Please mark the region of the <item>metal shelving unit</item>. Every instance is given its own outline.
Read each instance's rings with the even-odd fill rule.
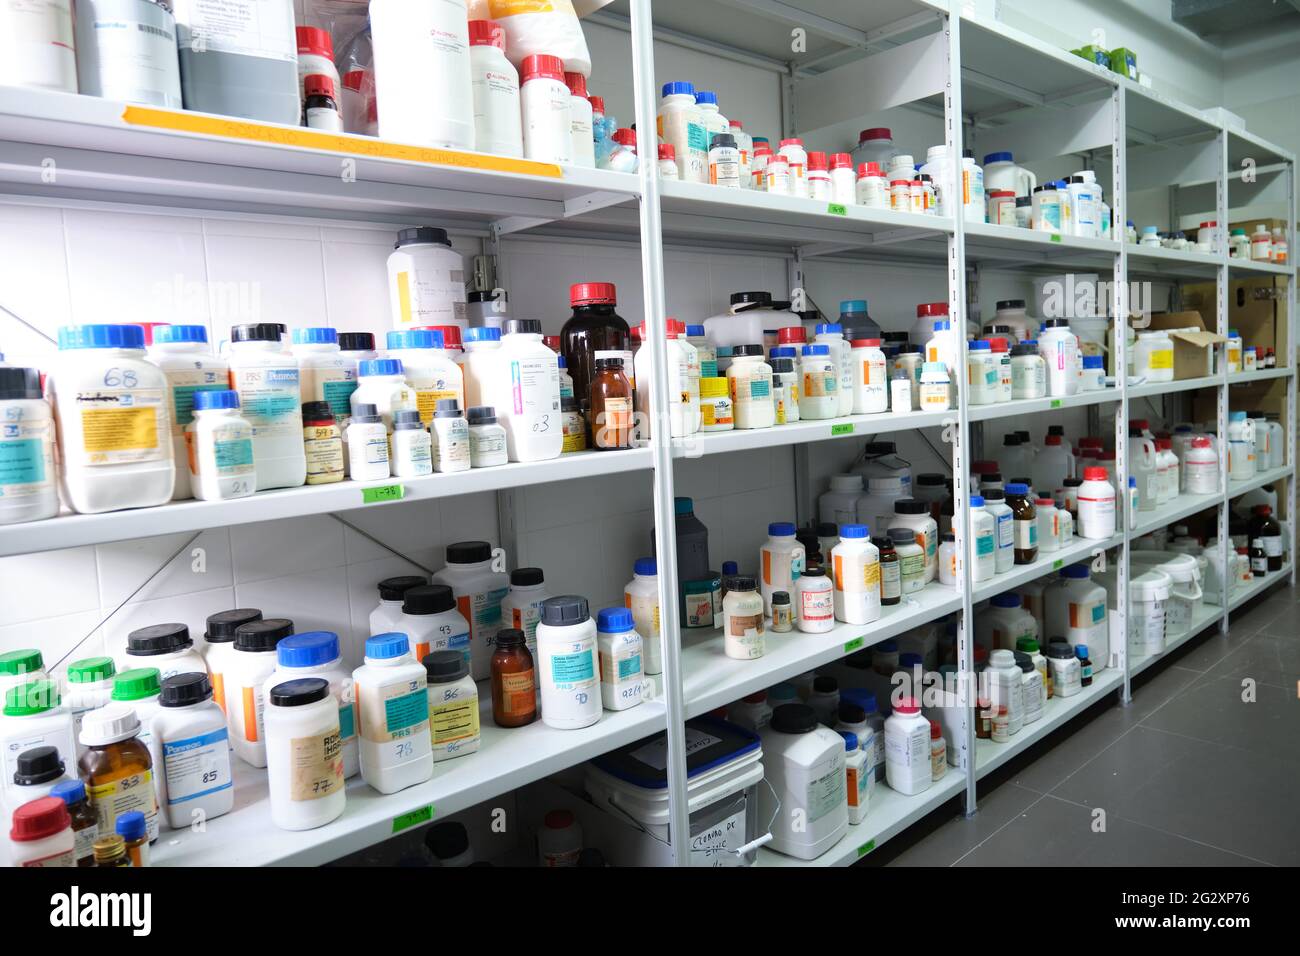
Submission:
[[[684,721],[752,692],[949,614],[959,613],[959,678],[973,675],[972,606],[1100,550],[1119,550],[1117,662],[1074,698],[1049,702],[1047,713],[1008,744],[977,743],[969,716],[957,733],[957,763],[937,786],[910,798],[879,785],[868,818],[810,866],[849,864],[959,794],[974,813],[976,781],[1111,693],[1129,701],[1129,680],[1157,659],[1128,660],[1125,630],[1131,539],[1199,511],[1215,508],[1225,558],[1229,499],[1286,478],[1286,515],[1295,525],[1296,381],[1288,353],[1284,367],[1267,372],[1128,386],[1063,398],[971,407],[962,388],[958,407],[948,412],[865,416],[657,442],[648,448],[377,484],[402,488],[368,501],[360,484],[265,493],[243,501],[178,503],[143,512],[61,517],[34,525],[0,528],[0,556],[302,515],[619,473],[653,472],[655,524],[672,525],[674,459],[950,425],[960,561],[958,589],[929,586],[865,627],[839,625],[826,635],[771,635],[767,655],[752,663],[728,660],[714,632],[665,641],[660,696],[581,731],[559,732],[537,725],[505,732],[484,721],[480,753],[440,767],[425,785],[384,797],[354,780],[346,814],[325,828],[299,833],[280,832],[268,820],[262,772],[238,767],[235,811],[211,824],[211,839],[171,830],[160,842],[154,858],[167,865],[321,863],[384,839],[412,815],[452,813],[655,732],[667,731],[671,831],[688,833]],[[88,97],[0,88],[0,193],[32,202],[115,204],[231,215],[270,214],[308,221],[408,222],[435,215],[450,228],[492,242],[519,232],[639,243],[654,414],[667,421],[663,246],[706,247],[717,243],[786,256],[798,281],[804,259],[914,260],[944,271],[951,314],[966,315],[968,271],[982,262],[1042,273],[1089,267],[1112,277],[1111,315],[1128,315],[1128,279],[1216,281],[1218,331],[1227,330],[1227,283],[1232,275],[1288,275],[1289,348],[1294,348],[1295,268],[970,222],[659,181],[651,163],[636,175],[558,167],[181,113],[131,108]],[[1084,153],[1110,162],[1109,194],[1117,221],[1124,222],[1129,190],[1181,177],[1191,190],[1211,191],[1219,222],[1227,222],[1230,171],[1244,149],[1260,152],[1281,169],[1271,181],[1295,220],[1295,157],[1253,135],[1215,125],[1201,113],[996,21],[973,15],[958,1],[886,0],[881,3],[629,0],[592,16],[630,30],[637,128],[653,129],[656,100],[654,36],[741,62],[758,62],[783,74],[784,134],[823,128],[844,117],[906,106],[941,118],[950,155],[959,155],[967,137],[1013,149],[1021,162]],[[1222,483],[1223,494],[1179,498],[1104,541],[1081,541],[988,582],[974,583],[964,557],[969,515],[967,483],[977,424],[1069,408],[1110,409],[1121,485],[1125,485],[1129,403],[1215,388],[1219,434],[1225,434],[1231,384],[1285,379],[1288,407],[1287,465],[1244,483]],[[1294,562],[1200,612],[1184,641],[1216,623],[1226,629],[1230,611],[1279,581],[1295,579]],[[673,535],[657,535],[663,633],[680,634]],[[790,27],[810,33],[809,52],[790,59]],[[41,182],[42,161],[53,155],[59,167],[56,183]],[[806,865],[762,849],[760,865]],[[895,77],[902,63],[910,64],[904,90]],[[1114,359],[1124,368],[1122,335]]]

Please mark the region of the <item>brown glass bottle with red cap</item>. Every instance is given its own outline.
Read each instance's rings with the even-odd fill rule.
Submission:
[[[616,313],[616,289],[612,282],[588,282],[573,284],[569,290],[573,314],[563,327],[561,334],[561,353],[566,361],[567,370],[573,379],[574,395],[580,399],[584,413],[589,411],[591,387],[596,377],[596,352],[615,351],[625,353],[625,365],[630,374],[631,350],[631,337],[628,323]]]

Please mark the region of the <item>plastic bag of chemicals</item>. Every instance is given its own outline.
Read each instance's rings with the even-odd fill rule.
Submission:
[[[535,54],[548,54],[561,57],[564,61],[565,71],[578,73],[589,77],[591,73],[591,57],[572,0],[487,0],[491,18],[506,30],[506,57],[519,69],[525,57]]]

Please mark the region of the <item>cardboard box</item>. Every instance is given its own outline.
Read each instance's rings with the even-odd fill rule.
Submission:
[[[1260,276],[1251,278],[1230,280],[1228,294],[1228,328],[1241,332],[1244,346],[1274,347],[1279,362],[1285,362],[1291,347],[1287,332],[1287,278],[1282,276]],[[1206,328],[1213,328],[1216,320],[1215,286],[1212,282],[1186,285],[1183,290],[1183,302],[1186,307],[1197,310],[1203,317]]]
[[[1214,346],[1226,343],[1226,337],[1207,330],[1205,322],[1199,310],[1182,312],[1153,314],[1145,331],[1156,330],[1194,329],[1194,331],[1170,331],[1169,335],[1174,344],[1174,372],[1176,380],[1197,378],[1214,374]]]

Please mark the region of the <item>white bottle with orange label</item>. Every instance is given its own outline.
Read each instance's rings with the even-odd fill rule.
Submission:
[[[836,620],[854,625],[872,623],[881,616],[880,570],[879,551],[869,540],[867,525],[849,524],[840,526],[840,542],[830,551],[834,585],[834,615]]]

